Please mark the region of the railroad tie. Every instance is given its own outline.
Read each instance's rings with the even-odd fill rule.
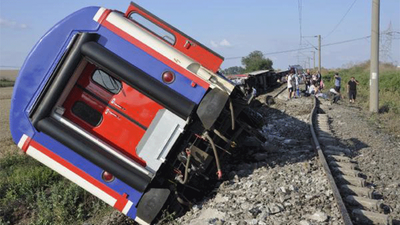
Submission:
[[[349,149],[335,146],[331,145],[325,145],[325,149],[328,150],[333,151],[342,152],[347,155],[351,155],[351,151]]]
[[[320,120],[319,119],[317,125],[320,127],[330,128],[329,123],[328,121]]]
[[[324,134],[328,135],[333,136],[333,134],[331,130],[329,129],[325,129],[317,128],[317,130],[318,136],[322,136],[320,135]]]
[[[333,136],[333,134],[331,133],[325,132],[323,131],[318,133],[318,137],[327,138],[332,138]]]
[[[320,119],[327,119],[328,117],[328,115],[326,114],[317,114],[317,118]]]
[[[325,122],[321,122],[323,123],[319,122],[318,125],[319,128],[326,130],[330,130],[330,129],[329,125]]]
[[[359,170],[358,164],[354,163],[344,162],[339,162],[332,160],[329,162],[329,164],[331,167],[339,167],[344,169],[355,170]]]
[[[331,169],[333,173],[335,176],[342,175],[350,176],[355,177],[360,177],[360,173],[361,174],[358,170],[349,169],[338,167],[331,167]]]
[[[352,195],[349,195],[345,197],[345,201],[351,205],[364,207],[362,208],[370,210],[377,212],[379,212],[380,211],[382,206],[383,206],[383,202],[380,198],[379,200],[362,197],[360,197]]]
[[[338,162],[345,162],[350,163],[350,162],[354,163],[357,162],[353,160],[349,157],[342,156],[338,155],[328,155],[328,157],[330,160],[334,160]]]
[[[332,137],[327,138],[325,137],[320,137],[318,138],[321,143],[322,141],[322,144],[327,145],[334,145],[338,144],[338,142],[336,138]]]
[[[362,177],[358,177],[343,175],[338,175],[334,177],[342,183],[345,184],[349,184],[360,187],[364,187],[366,186],[366,182],[365,179],[361,178]]]
[[[341,192],[345,195],[353,195],[361,197],[371,198],[371,200],[374,196],[374,190],[370,189],[371,188],[352,186],[354,185],[341,185],[340,188]]]
[[[374,224],[391,225],[393,224],[392,219],[389,215],[367,211],[359,209],[354,209],[352,212],[352,214],[356,221],[360,224]]]
[[[334,156],[332,155],[337,156],[345,156],[345,153],[343,152],[338,151],[324,150],[324,154],[330,156]]]

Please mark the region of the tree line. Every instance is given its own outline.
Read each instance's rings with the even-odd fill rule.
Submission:
[[[247,56],[242,58],[241,62],[244,67],[240,66],[235,66],[227,68],[223,70],[222,71],[223,74],[228,75],[240,74],[261,70],[271,70],[273,69],[272,64],[273,66],[273,62],[269,58],[265,58],[262,52],[257,50],[252,52]]]

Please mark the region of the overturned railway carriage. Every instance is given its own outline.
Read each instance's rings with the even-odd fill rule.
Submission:
[[[248,73],[244,74],[232,75],[227,75],[227,79],[231,80],[237,84],[242,86],[245,90],[251,91],[254,87],[258,95],[263,94],[274,89],[275,88],[281,84],[278,81],[281,77],[280,73],[276,73],[275,71],[271,70],[261,70],[259,71],[255,71]]]
[[[187,205],[191,195],[202,192],[209,182],[221,178],[222,174],[218,157],[240,143],[240,138],[257,132],[245,122],[250,120],[243,94],[232,84],[217,73],[223,58],[199,43],[132,2],[126,13],[98,7],[90,7],[77,11],[60,22],[44,35],[29,54],[21,70],[14,89],[10,117],[10,126],[13,139],[24,152],[71,180],[107,203],[142,224],[151,223],[164,205],[173,205],[172,210],[181,211]]]

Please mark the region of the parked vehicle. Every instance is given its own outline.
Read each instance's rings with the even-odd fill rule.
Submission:
[[[240,148],[240,140],[250,135],[257,135],[261,142],[265,140],[252,125],[251,112],[243,93],[229,81],[216,72],[224,58],[134,3],[131,4],[125,13],[100,7],[87,7],[70,15],[51,28],[37,43],[27,57],[16,82],[12,98],[10,118],[10,128],[14,140],[24,152],[62,175],[141,224],[150,224],[164,207],[179,213],[184,211],[194,196],[198,195],[212,183],[223,176],[219,159],[223,154]]]

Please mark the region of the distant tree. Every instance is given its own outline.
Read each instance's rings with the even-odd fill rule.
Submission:
[[[270,70],[274,68],[272,68],[273,62],[269,59],[264,57],[263,53],[260,51],[253,51],[247,56],[242,58],[242,63],[245,67],[245,72],[250,72],[260,70]]]
[[[227,68],[223,70],[222,69],[222,73],[226,75],[230,75],[243,74],[245,70],[243,67],[239,66],[234,66],[232,67]]]

